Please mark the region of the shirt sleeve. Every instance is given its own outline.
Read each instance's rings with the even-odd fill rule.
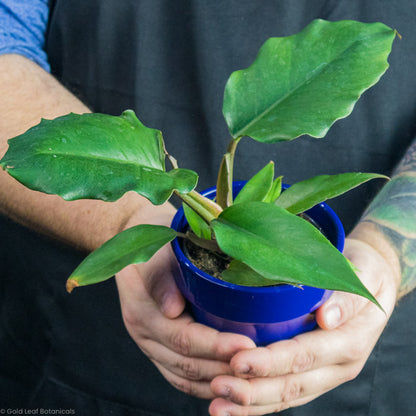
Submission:
[[[0,54],[13,53],[22,55],[30,59],[38,64],[47,71],[50,71],[47,55],[45,51],[45,36],[49,13],[48,0],[0,0]]]

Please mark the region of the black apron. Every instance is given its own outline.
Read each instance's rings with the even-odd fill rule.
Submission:
[[[303,139],[284,144],[264,145],[246,139],[238,146],[235,179],[247,179],[272,159],[288,184],[318,174],[329,174],[347,171],[371,171],[390,174],[415,136],[416,82],[413,71],[416,65],[415,1],[394,2],[367,0],[334,1],[312,0],[273,1],[223,0],[214,1],[122,0],[52,0],[47,40],[47,49],[53,74],[96,111],[119,115],[125,108],[133,108],[145,125],[162,130],[168,151],[178,159],[180,166],[196,170],[201,175],[198,190],[212,185],[229,136],[221,111],[224,85],[231,72],[251,65],[259,48],[268,37],[297,33],[313,19],[381,21],[398,30],[404,39],[396,42],[390,58],[391,68],[378,84],[364,95],[349,118],[337,122],[325,139]],[[2,234],[1,245],[0,407],[74,409],[76,415],[153,415],[192,416],[207,415],[208,402],[188,396],[172,388],[130,339],[123,325],[114,280],[66,295],[65,279],[84,256],[2,218],[0,224]],[[416,325],[408,318],[416,315],[416,296],[413,292],[400,303],[360,376],[307,405],[286,411],[284,415],[335,415],[362,416],[411,415],[416,407],[415,383]],[[331,202],[349,231],[381,185],[373,182]]]

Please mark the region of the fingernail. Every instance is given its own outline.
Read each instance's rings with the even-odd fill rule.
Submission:
[[[339,306],[337,305],[332,305],[326,310],[325,315],[325,322],[329,330],[337,327],[340,324],[341,320],[341,310]]]

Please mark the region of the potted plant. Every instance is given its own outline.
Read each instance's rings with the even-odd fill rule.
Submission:
[[[195,190],[198,174],[179,167],[176,159],[167,152],[160,131],[145,127],[130,109],[118,117],[104,114],[70,114],[51,120],[45,120],[25,133],[9,141],[9,148],[0,163],[7,172],[30,189],[59,195],[66,200],[86,198],[115,201],[128,191],[135,191],[157,205],[164,203],[175,193],[184,203],[173,221],[172,228],[154,225],[137,225],[120,233],[89,255],[69,277],[66,289],[102,281],[109,278],[129,264],[148,261],[163,245],[171,242],[183,271],[177,278],[178,286],[193,305],[198,320],[221,329],[246,333],[261,345],[314,327],[313,311],[329,296],[331,290],[347,291],[363,296],[380,306],[356,275],[354,267],[341,253],[343,245],[343,229],[332,210],[323,202],[371,179],[385,177],[369,173],[347,173],[318,176],[287,187],[282,185],[282,176],[276,178],[272,161],[245,183],[233,181],[234,158],[238,143],[246,137],[265,143],[283,142],[305,135],[321,139],[336,120],[348,116],[362,93],[376,83],[388,67],[387,59],[397,32],[380,23],[367,24],[354,21],[330,22],[316,19],[297,35],[266,40],[252,66],[231,75],[225,87],[223,113],[231,135],[231,140],[220,165],[216,188],[201,194]],[[220,260],[220,269],[212,276],[196,267],[188,257],[193,253]],[[172,164],[172,170],[165,169],[165,158]],[[263,308],[266,316],[260,316]]]

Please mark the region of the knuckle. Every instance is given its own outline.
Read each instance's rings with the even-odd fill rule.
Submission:
[[[199,366],[195,360],[191,359],[181,359],[177,364],[177,366],[185,377],[190,380],[200,380],[201,378],[201,371]]]
[[[310,370],[313,366],[315,361],[315,357],[313,353],[311,353],[308,351],[304,351],[297,353],[294,357],[292,364],[292,373],[299,373],[304,372]]]
[[[190,340],[188,336],[185,332],[177,332],[172,335],[171,344],[175,351],[180,354],[185,356],[189,356],[191,351],[191,344]]]
[[[290,371],[293,373],[299,373],[304,372],[310,370],[314,366],[316,359],[314,352],[304,348],[302,346],[299,339],[296,337],[291,340],[293,352],[293,358],[290,367]]]
[[[284,406],[291,402],[299,398],[302,394],[302,388],[301,384],[300,384],[293,379],[289,378],[287,378],[283,387],[283,389],[281,395],[281,402]]]

